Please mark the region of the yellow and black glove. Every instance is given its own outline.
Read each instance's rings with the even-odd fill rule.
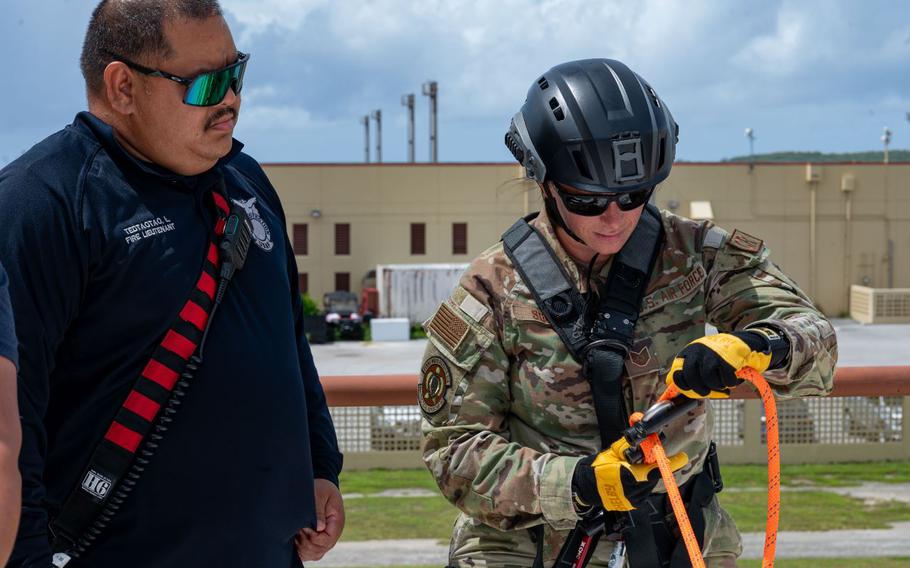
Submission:
[[[667,384],[676,386],[682,394],[690,398],[729,398],[729,390],[743,382],[735,373],[745,367],[751,367],[761,373],[772,367],[776,368],[789,352],[789,344],[784,337],[774,331],[762,328],[761,331],[740,331],[706,336],[689,343],[676,357],[667,376]],[[772,366],[772,352],[775,356]],[[773,334],[773,339],[767,334]]]
[[[660,477],[657,464],[631,464],[626,460],[625,451],[630,447],[625,438],[620,438],[608,449],[580,460],[573,473],[572,489],[578,506],[583,507],[601,504],[608,511],[629,511],[641,506],[653,490]],[[678,470],[689,462],[686,453],[678,453],[668,458],[673,471]]]

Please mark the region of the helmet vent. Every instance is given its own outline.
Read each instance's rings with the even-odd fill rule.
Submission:
[[[587,164],[581,151],[579,150],[573,150],[571,153],[574,160],[577,168],[580,175],[588,179],[593,179],[588,169]]]
[[[507,147],[519,163],[524,164],[524,152],[510,132],[505,135],[505,143]]]
[[[658,171],[663,167],[666,159],[667,136],[665,135],[660,137],[659,146],[659,158],[657,168]]]
[[[549,105],[557,121],[561,121],[565,119],[565,115],[559,105],[559,103],[555,96],[549,100]]]
[[[657,107],[657,108],[661,108],[661,103],[659,98],[653,88],[652,89],[649,85],[647,86],[649,93]]]
[[[546,90],[549,86],[549,84],[545,77],[541,77],[537,82],[541,90]]]

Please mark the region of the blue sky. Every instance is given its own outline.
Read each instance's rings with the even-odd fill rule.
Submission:
[[[852,151],[879,149],[883,126],[893,129],[893,148],[910,148],[910,2],[902,0],[840,0],[766,1],[504,0],[475,1],[221,0],[239,48],[252,53],[237,136],[253,156],[264,162],[361,162],[363,155],[361,116],[376,108],[383,110],[383,157],[386,162],[406,160],[406,115],[399,98],[410,91],[417,94],[417,160],[428,160],[428,104],[419,86],[429,78],[439,81],[439,161],[511,161],[501,139],[512,114],[520,107],[530,83],[551,66],[566,60],[593,57],[618,58],[647,78],[670,107],[681,128],[679,159],[712,161],[749,152],[743,129],[754,128],[756,152],[789,150]],[[0,43],[6,58],[0,93],[0,167],[39,140],[65,125],[86,105],[77,57],[94,0],[3,0]]]

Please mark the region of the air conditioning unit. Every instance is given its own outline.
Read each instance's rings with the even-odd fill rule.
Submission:
[[[853,284],[851,288],[850,303],[850,314],[852,318],[864,324],[885,323],[910,323],[910,288],[877,289]]]

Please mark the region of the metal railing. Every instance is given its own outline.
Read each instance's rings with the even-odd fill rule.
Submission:
[[[910,421],[903,419],[910,411],[910,366],[892,367],[846,367],[837,369],[834,390],[830,396],[778,401],[782,459],[783,463],[815,463],[901,459],[910,459]],[[417,375],[329,376],[321,378],[334,420],[341,450],[345,453],[345,469],[419,467],[420,412],[416,402]],[[730,400],[713,401],[715,412],[715,434],[722,460],[726,463],[765,463],[764,410],[751,387],[744,385],[734,390]]]

